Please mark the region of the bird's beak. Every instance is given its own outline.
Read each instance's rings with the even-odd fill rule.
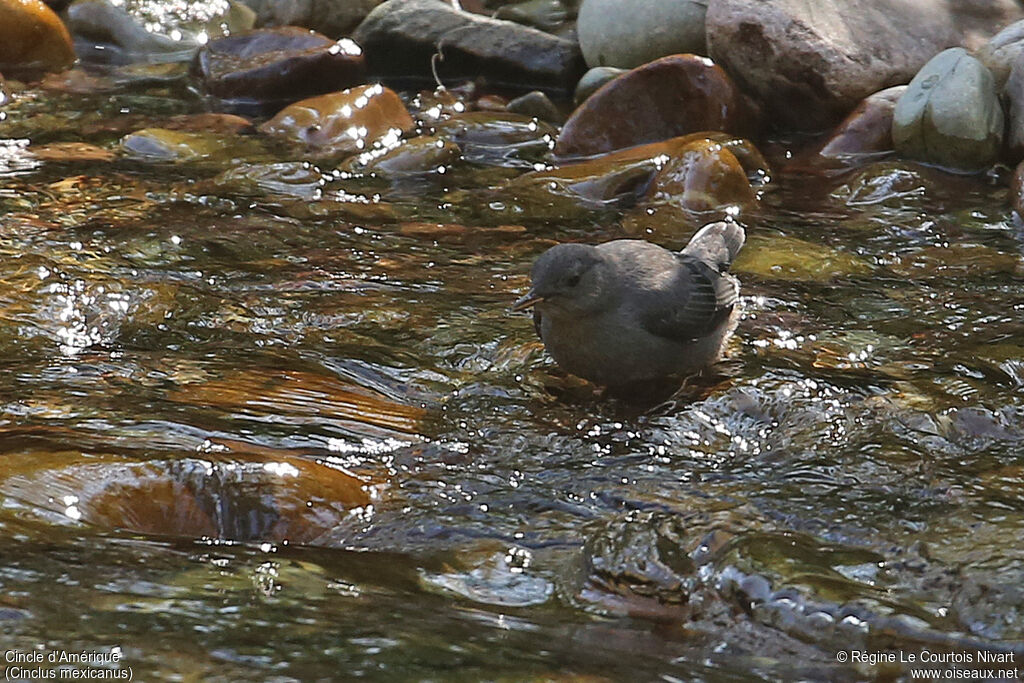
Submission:
[[[538,295],[532,288],[527,294],[515,301],[512,307],[512,311],[521,311],[532,307],[535,305],[544,301],[544,297]]]

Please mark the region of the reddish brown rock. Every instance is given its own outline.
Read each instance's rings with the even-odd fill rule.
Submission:
[[[45,4],[39,0],[0,0],[0,71],[10,76],[22,78],[30,78],[52,71],[59,71],[68,67],[74,62],[75,56],[70,35],[58,16]]]
[[[243,541],[254,540],[308,544],[344,524],[354,510],[376,502],[384,484],[305,457],[301,452],[269,449],[237,442],[213,443],[212,450],[199,456],[139,461],[104,455],[68,453],[28,453],[9,456],[0,484],[0,489],[5,497],[14,497],[48,521],[83,522],[107,529],[126,529],[138,533],[196,538],[205,537]]]
[[[1024,219],[1024,162],[1021,162],[1016,168],[1011,181],[1009,197],[1012,209],[1015,211],[1018,217]]]
[[[334,153],[354,153],[397,144],[402,135],[413,129],[414,123],[397,93],[377,83],[306,99],[290,105],[259,127],[260,132],[285,138],[302,143],[314,149]]]
[[[361,48],[351,40],[343,39],[336,42],[318,33],[292,26],[258,30],[213,40],[199,51],[193,63],[193,71],[206,93],[220,100],[229,108],[247,108],[264,104],[293,102],[299,99],[338,90],[365,82],[365,63]]]
[[[726,73],[709,59],[693,55],[672,55],[641,66],[607,83],[580,105],[569,118],[556,141],[555,154],[564,157],[589,156],[702,131],[746,132],[751,126],[750,115],[740,94]]]
[[[721,210],[731,207],[742,208],[756,197],[747,175],[767,173],[766,169],[746,168],[732,149],[742,155],[748,165],[761,158],[758,153],[749,151],[750,144],[723,134],[709,135],[699,133],[631,148],[548,171],[528,173],[510,181],[504,189],[515,201],[536,216],[576,216],[581,209],[590,210],[605,208],[638,206],[643,213],[647,208],[666,206],[684,214]],[[693,223],[684,219],[684,226]]]
[[[176,115],[163,122],[161,127],[170,130],[197,132],[206,132],[233,135],[249,134],[255,132],[255,126],[247,119],[237,115],[207,112],[205,113]]]
[[[822,147],[819,154],[827,158],[838,158],[846,155],[867,154],[889,151],[893,150],[892,131],[893,112],[897,102],[906,90],[906,86],[895,86],[878,92],[862,101],[860,105],[836,128]]]

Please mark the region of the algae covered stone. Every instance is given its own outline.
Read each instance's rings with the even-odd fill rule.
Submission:
[[[893,120],[893,141],[897,151],[904,156],[959,171],[970,172],[981,170],[996,160],[1003,138],[1004,118],[992,75],[988,68],[962,48],[951,48],[937,55],[921,69],[897,103]]]

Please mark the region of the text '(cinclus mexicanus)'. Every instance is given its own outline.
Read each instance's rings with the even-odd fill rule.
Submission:
[[[746,239],[742,227],[732,222],[716,222],[701,228],[679,254],[642,240],[617,240],[598,245],[562,244],[551,248],[538,258],[531,271],[532,289],[514,304],[513,311],[533,307],[536,330],[551,356],[566,372],[611,388],[695,374],[717,360],[738,319],[739,281],[727,272]]]

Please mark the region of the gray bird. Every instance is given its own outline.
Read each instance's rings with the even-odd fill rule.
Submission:
[[[539,257],[531,270],[532,290],[513,304],[513,310],[534,309],[534,320],[538,335],[555,361],[569,373],[608,387],[624,387],[667,378],[693,375],[717,360],[738,319],[739,281],[727,272],[746,239],[742,227],[732,222],[716,222],[701,228],[679,254],[642,240],[616,240],[595,246],[580,244],[562,244],[551,248]]]

